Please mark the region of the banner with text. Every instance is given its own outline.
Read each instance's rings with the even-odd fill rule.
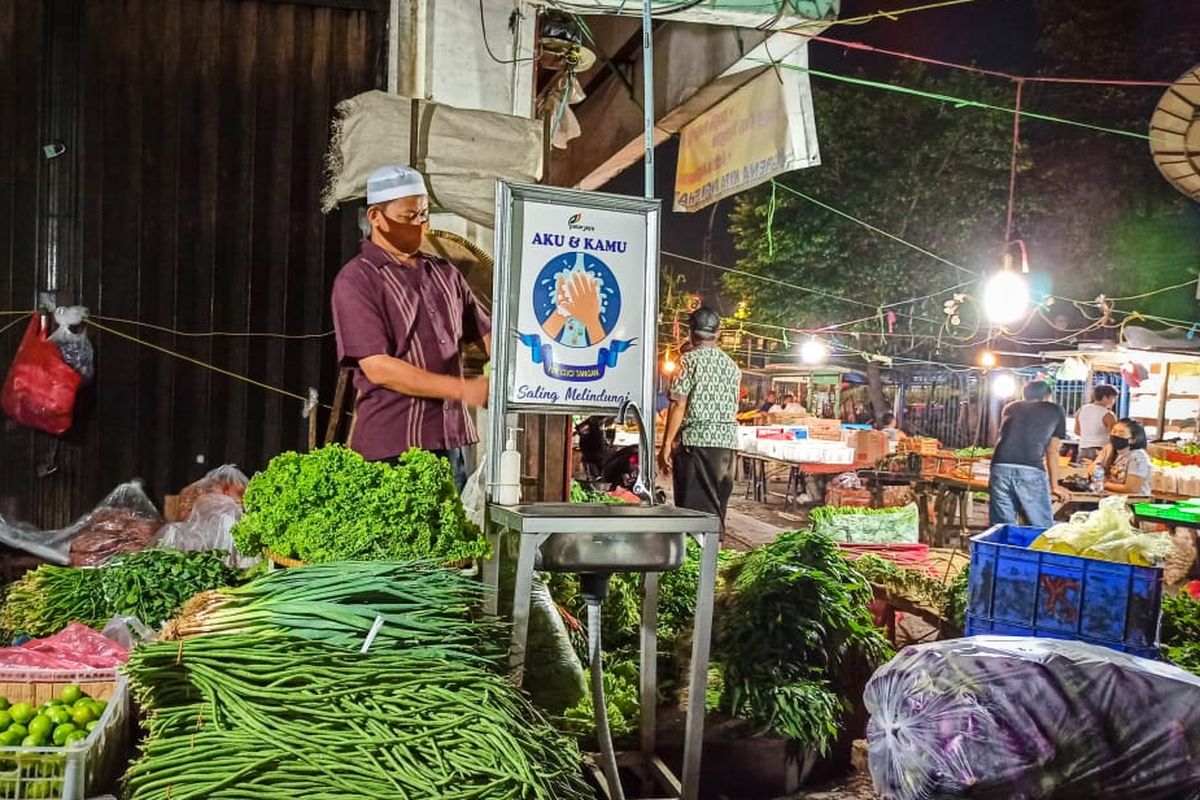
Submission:
[[[526,202],[523,207],[519,271],[520,281],[516,334],[518,342],[511,402],[542,405],[616,406],[626,399],[640,399],[644,360],[654,352],[641,340],[645,313],[654,313],[641,305],[646,293],[647,228],[644,214],[593,208],[574,208],[538,202]]]
[[[820,164],[808,74],[799,71],[767,69],[761,74],[682,128],[675,184],[674,211],[696,211],[721,199],[753,187],[781,173]]]

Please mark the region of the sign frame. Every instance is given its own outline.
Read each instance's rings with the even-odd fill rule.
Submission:
[[[623,290],[627,309],[642,309],[641,325],[637,328],[636,357],[640,359],[640,389],[630,397],[652,427],[656,392],[659,264],[662,207],[661,200],[497,180],[494,243],[492,366],[489,393],[489,451],[493,475],[497,475],[507,427],[514,426],[516,413],[567,415],[615,415],[620,404],[597,402],[556,402],[521,401],[514,396],[517,364],[516,359],[530,352],[518,339],[517,325],[521,315],[522,262],[528,245],[523,238],[528,203],[561,206],[564,212],[597,210],[640,216],[645,239],[641,264],[642,293]]]

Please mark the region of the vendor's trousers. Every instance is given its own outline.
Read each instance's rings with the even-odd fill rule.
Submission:
[[[1050,485],[1047,473],[1043,470],[1024,465],[999,464],[993,463],[990,470],[989,489],[989,524],[1019,524],[1018,513],[1022,513],[1030,526],[1048,528],[1054,524]]]
[[[713,514],[719,516],[723,528],[729,499],[733,488],[735,463],[735,450],[727,448],[678,446],[674,451],[672,462],[673,474],[674,502],[676,506]]]

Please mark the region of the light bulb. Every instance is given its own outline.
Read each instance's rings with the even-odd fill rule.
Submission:
[[[665,375],[672,375],[678,368],[678,363],[669,357],[664,359],[662,366],[662,370]]]
[[[1001,399],[1007,399],[1015,396],[1017,389],[1017,381],[1011,373],[1000,373],[993,378],[992,383],[992,391],[995,396]]]
[[[829,354],[829,348],[825,343],[818,339],[809,339],[802,344],[800,351],[802,361],[807,364],[819,364],[824,362],[827,358]]]
[[[980,356],[979,361],[981,366],[988,369],[995,367],[997,364],[997,359],[995,354],[992,351],[984,350]]]
[[[997,273],[988,280],[983,290],[983,304],[986,315],[991,322],[1002,325],[1013,323],[1018,320],[1026,313],[1029,302],[1029,288],[1025,279],[1018,273],[1005,270]]]

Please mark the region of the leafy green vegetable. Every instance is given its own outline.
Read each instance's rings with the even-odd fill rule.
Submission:
[[[903,568],[877,555],[868,553],[852,562],[855,569],[870,583],[884,588],[894,595],[906,598],[931,610],[961,630],[964,623],[967,597],[968,571],[965,566],[952,581],[948,582],[936,578],[923,571]]]
[[[973,446],[959,449],[955,451],[955,455],[960,458],[970,458],[989,457],[993,455],[993,448]]]
[[[1194,599],[1184,591],[1176,595],[1163,594],[1160,639],[1164,657],[1169,661],[1194,674],[1200,675],[1200,601]]]
[[[810,517],[816,531],[840,541],[851,542],[914,543],[918,540],[919,528],[919,512],[915,503],[896,508],[870,508],[854,506],[822,506],[812,510]]]
[[[637,729],[640,716],[638,677],[638,664],[636,658],[626,656],[605,661],[604,681],[605,702],[610,732],[613,737],[625,735]],[[564,729],[581,737],[591,735],[595,729],[592,697],[589,689],[574,706],[566,710],[563,715]]]
[[[0,627],[9,632],[38,637],[52,635],[74,620],[98,629],[114,616],[133,616],[153,627],[172,617],[187,600],[199,592],[232,585],[238,581],[240,573],[223,563],[228,553],[217,551],[182,552],[164,548],[119,555],[110,559],[100,568],[76,568],[45,565],[27,573],[10,587],[0,615]]]
[[[570,502],[575,503],[610,504],[624,504],[624,501],[614,497],[606,493],[586,489],[577,481],[572,481],[571,486]]]
[[[264,472],[256,474],[247,487],[244,500],[246,513],[231,532],[242,553],[254,553],[266,548],[277,554],[310,563],[352,559],[383,560],[432,559],[446,564],[488,555],[489,545],[476,526],[467,520],[449,462],[426,451],[411,449],[399,459],[399,465],[368,461],[344,447],[333,445],[304,454],[288,452],[275,457]]]
[[[826,753],[835,736],[842,713],[846,710],[845,698],[858,697],[869,672],[892,655],[890,648],[867,608],[873,591],[827,536],[803,530],[781,534],[773,543],[739,558],[726,568],[727,593],[723,596],[715,637],[715,653],[724,668],[725,704],[733,714],[794,741],[798,746]]]

